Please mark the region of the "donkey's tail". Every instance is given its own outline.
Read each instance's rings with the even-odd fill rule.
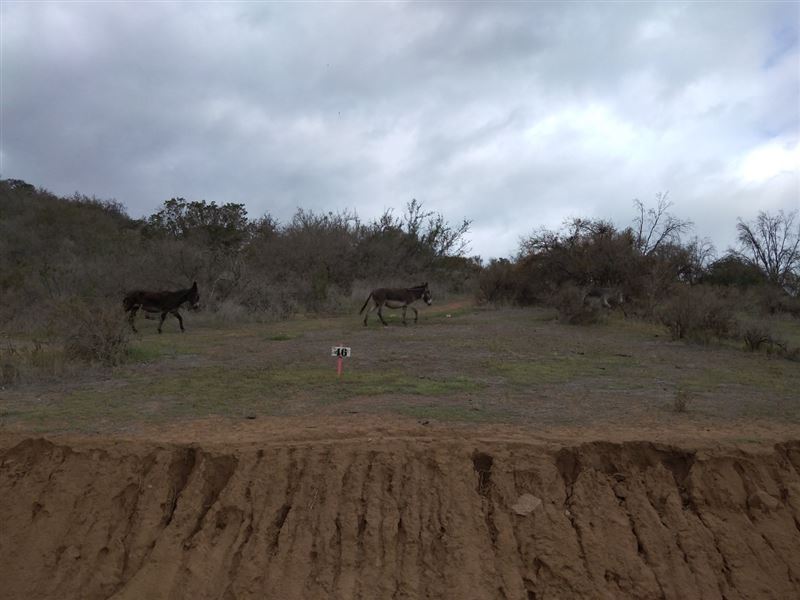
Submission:
[[[360,308],[359,314],[363,313],[369,302],[372,297],[372,293],[370,293],[361,309]]]

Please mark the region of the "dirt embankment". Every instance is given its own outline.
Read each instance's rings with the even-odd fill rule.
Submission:
[[[484,441],[397,438],[390,440],[340,440],[217,448],[135,442],[26,440],[0,451],[0,597],[21,599],[294,598],[527,598],[800,598],[800,442],[783,443],[757,451],[735,449],[694,451],[650,443],[587,443],[572,447]]]

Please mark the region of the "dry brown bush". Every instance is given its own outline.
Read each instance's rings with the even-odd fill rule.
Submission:
[[[54,329],[59,333],[67,358],[108,365],[117,365],[123,362],[127,355],[130,340],[129,327],[120,304],[116,302],[101,300],[88,301],[80,298],[76,298],[59,306],[54,312]]]
[[[721,339],[729,337],[735,332],[736,323],[730,303],[724,299],[712,289],[704,286],[691,286],[681,285],[676,287],[670,299],[659,308],[658,314],[661,321],[669,330],[673,339],[688,339],[705,343],[709,342],[714,338]]]
[[[550,298],[549,303],[558,310],[559,320],[566,323],[576,325],[585,325],[603,322],[607,319],[608,312],[597,304],[584,304],[584,292],[580,287],[570,284],[564,284]]]
[[[688,412],[689,407],[692,400],[693,399],[692,394],[689,390],[681,388],[676,391],[673,400],[673,411],[677,413],[683,413]]]
[[[750,351],[757,351],[767,344],[772,344],[773,338],[773,333],[771,325],[767,322],[763,320],[749,320],[740,324],[740,336],[744,342],[746,348]]]
[[[67,358],[63,349],[52,344],[47,344],[37,340],[30,342],[14,342],[6,341],[0,348],[0,386],[9,387],[35,379],[60,377],[68,372]]]

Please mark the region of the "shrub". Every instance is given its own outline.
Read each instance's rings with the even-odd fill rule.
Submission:
[[[270,322],[288,318],[302,309],[298,299],[303,290],[299,288],[303,282],[298,280],[296,287],[295,281],[278,282],[264,278],[255,281],[243,293],[238,296],[238,300],[252,315],[255,320]]]
[[[781,353],[781,356],[786,359],[796,362],[800,362],[800,347],[791,348],[785,347]]]
[[[660,320],[669,330],[673,339],[689,339],[707,343],[713,338],[720,339],[730,337],[735,328],[736,322],[729,304],[712,289],[701,286],[692,287],[681,285],[675,289],[674,294],[658,311]]]
[[[14,385],[20,378],[19,368],[14,364],[10,362],[3,362],[0,365],[0,386]]]
[[[763,311],[772,315],[782,313],[789,314],[795,317],[800,317],[800,299],[794,298],[778,287],[765,285],[759,290],[758,299],[760,306]]]
[[[245,321],[248,315],[246,307],[232,300],[225,300],[220,302],[215,312],[215,316],[221,321],[227,323]]]
[[[739,334],[744,343],[747,350],[754,352],[763,349],[770,355],[774,354],[782,357],[786,359],[795,361],[800,360],[800,348],[791,348],[788,341],[775,332],[773,325],[769,322],[764,320],[749,320],[740,325]]]
[[[558,289],[550,298],[550,302],[558,311],[559,319],[563,322],[575,325],[584,325],[602,322],[606,319],[607,315],[606,311],[598,304],[584,304],[584,294],[582,289],[572,284],[565,284]]]
[[[63,304],[54,311],[54,315],[58,320],[55,325],[59,333],[67,358],[113,366],[123,362],[127,354],[130,342],[128,324],[119,303],[102,301],[88,301],[81,299],[74,299]]]
[[[492,259],[488,265],[481,270],[478,277],[479,301],[501,304],[509,304],[518,302],[518,289],[520,285],[518,278],[516,266],[508,260],[502,259]]]
[[[687,389],[679,388],[675,393],[673,400],[673,411],[677,413],[683,413],[688,412],[689,406],[692,399],[692,394]]]
[[[31,378],[34,374],[39,377],[58,377],[64,375],[66,371],[66,363],[64,350],[35,340],[33,342],[13,344],[8,342],[4,347],[0,347],[0,387],[13,386]]]
[[[773,337],[772,329],[769,323],[760,320],[758,321],[748,321],[740,325],[740,335],[745,344],[746,348],[750,351],[757,351],[765,344],[772,343]]]

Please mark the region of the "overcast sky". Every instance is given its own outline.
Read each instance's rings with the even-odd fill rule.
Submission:
[[[316,210],[354,209],[365,220],[416,198],[454,223],[471,218],[472,252],[487,258],[514,254],[520,237],[541,226],[556,227],[569,216],[604,217],[626,226],[633,218],[632,199],[654,204],[656,192],[669,192],[675,216],[694,221],[696,235],[711,237],[720,253],[734,241],[736,218],[752,219],[758,211],[800,208],[800,2],[434,3],[267,3],[19,2],[2,0],[0,177],[22,179],[64,196],[77,192],[122,202],[134,218],[151,213],[167,198],[245,203],[251,218],[267,212],[285,222],[298,207]]]

